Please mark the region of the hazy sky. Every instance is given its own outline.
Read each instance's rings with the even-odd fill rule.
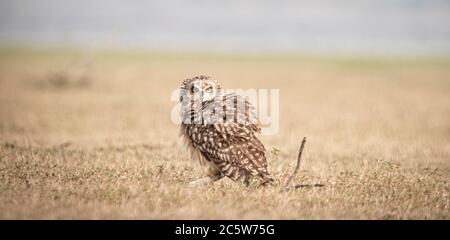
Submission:
[[[56,0],[0,0],[0,43],[12,45],[19,44],[95,47],[110,47],[164,49],[194,49],[228,51],[291,51],[321,53],[429,54],[450,56],[450,0],[342,0],[318,1],[234,0],[230,1],[198,0],[156,1],[90,0],[67,1]]]

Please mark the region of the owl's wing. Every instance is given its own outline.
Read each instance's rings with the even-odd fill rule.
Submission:
[[[249,140],[253,138],[256,133],[260,133],[261,129],[257,118],[254,106],[245,98],[235,93],[231,93],[217,98],[217,99],[211,106],[212,109],[221,110],[220,122],[214,120],[212,123],[214,127],[221,135],[221,136],[227,140],[238,140],[235,138]]]
[[[213,148],[205,148],[199,149],[208,160],[213,162],[220,172],[231,179],[236,180],[243,177],[247,182],[252,176],[257,176],[265,180],[270,178],[267,168],[267,164],[264,147],[260,141],[255,137],[250,140],[240,139],[237,141],[226,141],[222,139],[216,142]]]
[[[213,123],[214,129],[214,141],[208,145],[214,148],[208,147],[200,148],[202,154],[216,165],[223,174],[235,180],[242,177],[247,181],[252,176],[259,176],[265,180],[270,178],[267,168],[267,163],[265,153],[265,149],[263,145],[256,136],[261,130],[257,121],[254,109],[249,102],[239,95],[231,94],[225,96],[226,103],[215,107],[223,107],[223,111],[227,113],[235,113],[225,115],[223,123]],[[244,105],[239,105],[238,101],[244,102]],[[230,116],[235,119],[230,120]]]

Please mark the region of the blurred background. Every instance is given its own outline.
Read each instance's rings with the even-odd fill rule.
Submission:
[[[91,0],[70,1],[50,0],[31,1],[23,0],[0,0],[0,43],[9,46],[49,46],[95,48],[133,48],[159,50],[197,50],[221,52],[294,52],[320,54],[337,54],[352,55],[356,54],[409,55],[431,55],[448,56],[450,52],[450,0],[370,0],[312,1],[238,0],[222,1],[200,0],[176,0],[172,1],[154,0],[149,1]]]
[[[95,0],[0,0],[0,203],[0,219],[115,219],[119,218],[252,219],[450,219],[450,100],[450,0],[340,0],[320,1],[230,0],[226,1],[200,0],[149,1]],[[292,168],[302,136],[308,138],[297,183],[325,183],[326,188],[278,195],[278,190],[248,193],[230,180],[219,181],[207,190],[186,188],[187,183],[203,176],[202,169],[189,156],[179,137],[179,126],[171,121],[172,109],[178,104],[170,98],[183,80],[198,74],[205,74],[217,79],[225,89],[279,89],[279,130],[278,134],[259,136],[266,148],[269,168],[274,177],[282,180]]]

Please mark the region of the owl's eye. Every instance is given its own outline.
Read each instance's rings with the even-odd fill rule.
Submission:
[[[213,92],[212,91],[212,87],[208,87],[208,89],[207,87],[205,91],[209,93]]]

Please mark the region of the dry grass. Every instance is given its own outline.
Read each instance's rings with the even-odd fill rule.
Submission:
[[[443,60],[410,60],[330,59],[288,56],[240,56],[137,54],[14,51],[2,49],[0,58],[0,219],[104,219],[130,218],[171,219],[261,219],[450,219],[450,62]],[[170,101],[170,94],[179,84],[182,79],[200,73],[214,75],[228,88],[279,88],[281,100],[280,134],[261,137],[269,151],[269,168],[278,179],[285,179],[287,171],[292,172],[301,137],[308,136],[300,173],[294,183],[325,183],[324,188],[309,188],[283,193],[274,188],[250,190],[225,179],[213,185],[193,189],[187,187],[188,182],[202,176],[198,165],[190,162],[178,139],[178,126],[171,123],[170,112],[174,103]]]

